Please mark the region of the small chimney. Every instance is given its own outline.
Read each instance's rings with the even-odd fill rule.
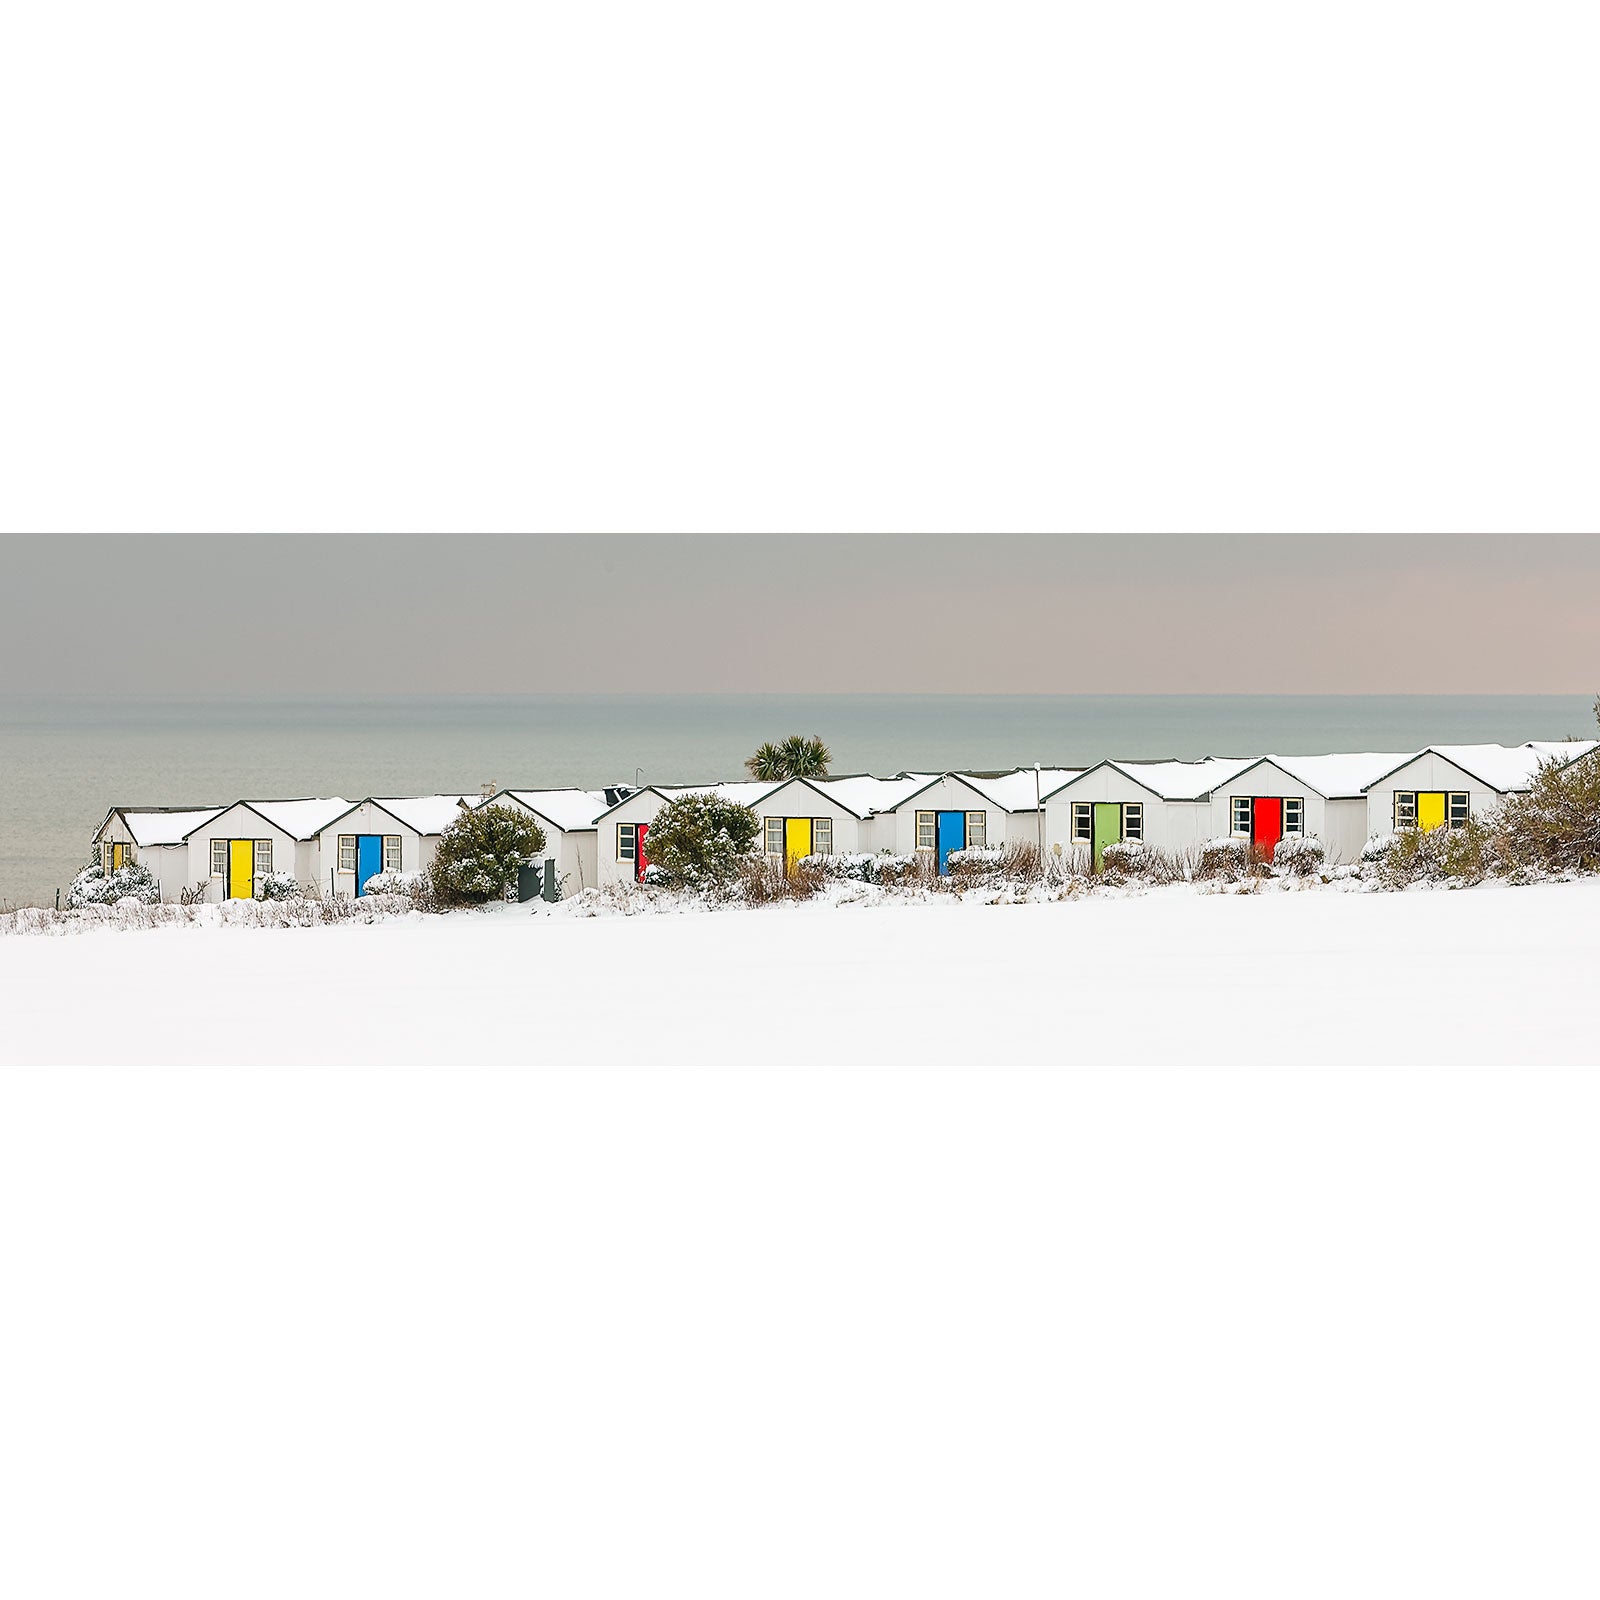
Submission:
[[[491,782],[486,782],[480,785],[480,798],[483,800],[488,800],[492,798],[497,791],[497,786]]]

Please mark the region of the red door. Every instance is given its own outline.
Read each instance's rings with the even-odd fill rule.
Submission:
[[[1252,842],[1258,852],[1270,861],[1282,833],[1282,798],[1254,798],[1252,810]]]
[[[637,881],[643,881],[648,863],[645,851],[645,845],[648,828],[648,824],[638,824],[636,838],[635,870]]]

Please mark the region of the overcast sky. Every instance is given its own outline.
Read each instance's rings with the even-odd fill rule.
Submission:
[[[1219,535],[404,535],[7,535],[0,542],[0,688],[13,691],[636,692],[1589,692],[1600,686],[1600,535],[1414,537]]]

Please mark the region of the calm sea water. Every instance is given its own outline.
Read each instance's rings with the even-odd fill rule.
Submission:
[[[709,780],[742,776],[742,759],[763,739],[797,731],[820,733],[834,751],[834,772],[1088,764],[1109,755],[1136,758],[1408,748],[1443,742],[1505,742],[1587,735],[1595,727],[1588,697],[867,696],[809,698],[770,696],[511,696],[353,699],[0,697],[0,903],[48,903],[84,860],[92,832],[112,804],[219,804],[241,797],[476,792],[481,785],[539,787]]]

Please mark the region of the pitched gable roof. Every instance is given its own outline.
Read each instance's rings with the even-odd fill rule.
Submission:
[[[598,817],[609,809],[603,792],[568,788],[556,790],[502,790],[486,804],[509,798],[534,812],[562,832],[588,831],[594,829]]]

